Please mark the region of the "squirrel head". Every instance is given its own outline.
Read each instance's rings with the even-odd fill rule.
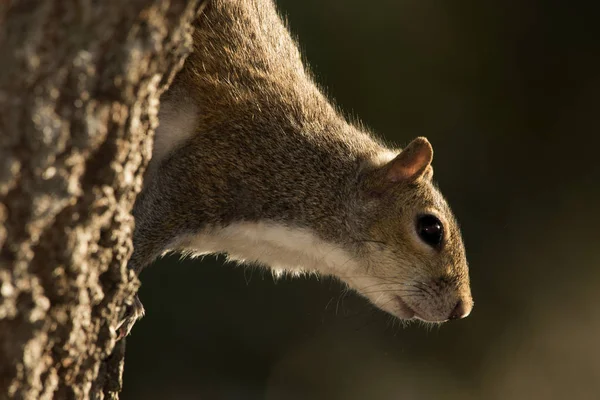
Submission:
[[[458,225],[446,201],[432,182],[433,170],[431,166],[434,151],[427,139],[420,137],[411,142],[400,154],[386,163],[365,168],[361,174],[360,204],[363,212],[360,247],[358,257],[365,269],[347,280],[352,287],[380,308],[402,319],[416,318],[428,322],[437,322],[466,317],[473,307],[469,281],[468,268],[464,246]]]

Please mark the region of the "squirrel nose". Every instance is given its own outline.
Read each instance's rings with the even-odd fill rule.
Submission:
[[[469,315],[470,311],[465,305],[465,303],[461,300],[459,300],[454,308],[448,317],[449,320],[460,319],[464,318]]]

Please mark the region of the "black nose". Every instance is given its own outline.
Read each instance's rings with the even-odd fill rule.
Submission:
[[[462,300],[459,300],[454,308],[448,317],[449,320],[460,319],[466,316],[466,311],[465,306]]]

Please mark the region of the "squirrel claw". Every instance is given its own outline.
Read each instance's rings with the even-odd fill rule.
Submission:
[[[141,318],[145,315],[145,311],[143,306],[137,295],[136,295],[132,304],[126,305],[125,315],[119,324],[116,329],[117,335],[117,341],[118,341],[127,336],[128,336],[133,326],[137,320]]]

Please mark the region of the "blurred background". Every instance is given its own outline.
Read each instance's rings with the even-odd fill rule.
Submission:
[[[160,261],[142,274],[141,298],[148,312],[128,337],[123,399],[565,399],[600,399],[600,130],[600,10],[595,2],[538,1],[506,2],[411,0],[278,0],[318,80],[342,108],[391,141],[403,146],[417,135],[427,136],[435,147],[435,177],[461,222],[470,265],[475,308],[469,318],[431,329],[417,323],[404,328],[354,294],[342,296],[340,283],[327,279],[304,278],[273,281],[270,273],[222,264],[223,257],[181,262],[175,256]]]

